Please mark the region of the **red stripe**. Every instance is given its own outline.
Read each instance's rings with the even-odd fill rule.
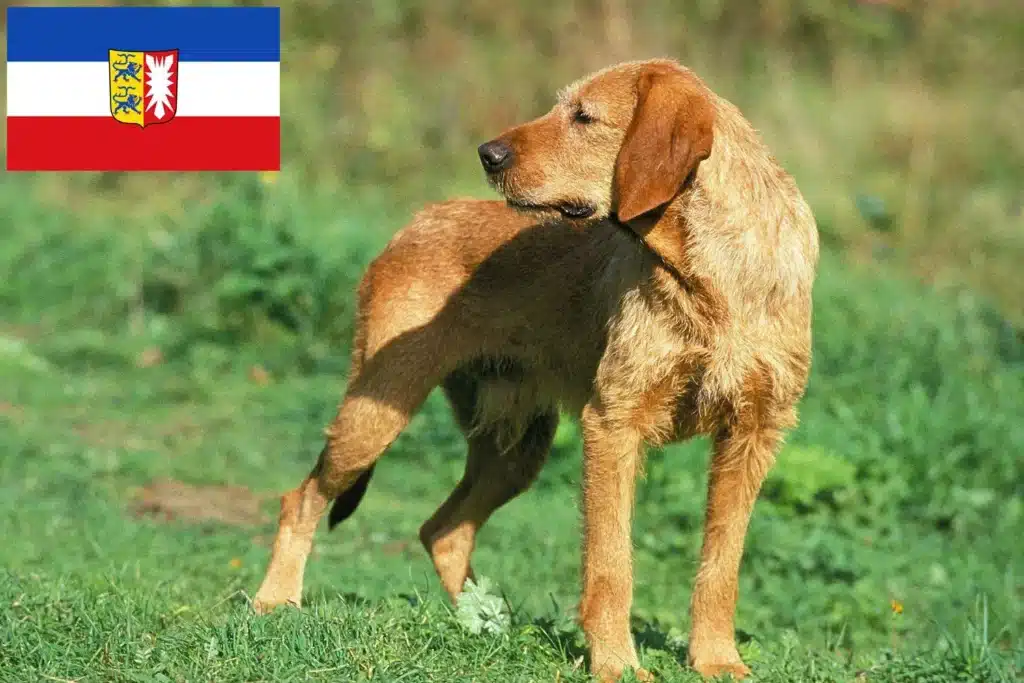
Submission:
[[[118,122],[111,117],[7,117],[7,171],[247,171],[280,170],[280,119],[276,117],[184,117],[144,128]]]

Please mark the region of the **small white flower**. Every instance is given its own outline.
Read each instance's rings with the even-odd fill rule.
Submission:
[[[457,599],[456,614],[458,621],[473,634],[478,635],[485,632],[491,634],[502,634],[509,628],[511,620],[503,600],[490,592],[493,587],[489,580],[485,577],[481,577],[479,583],[474,583],[471,579],[467,579],[462,592]]]

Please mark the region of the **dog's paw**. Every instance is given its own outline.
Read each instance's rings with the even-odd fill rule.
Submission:
[[[601,683],[618,683],[623,677],[625,673],[630,667],[607,665],[596,672],[597,680]],[[653,683],[655,679],[654,675],[645,669],[637,667],[631,669],[636,680],[642,683]]]
[[[257,594],[252,603],[252,608],[257,615],[265,615],[271,613],[278,607],[287,605],[296,608],[301,608],[301,599],[294,597],[281,597],[271,594],[264,594],[262,591]]]
[[[623,677],[624,671],[615,672],[609,669],[605,669],[597,674],[597,680],[601,683],[619,683]],[[635,668],[633,673],[636,680],[642,683],[652,683],[656,680],[652,673],[642,668]]]
[[[695,670],[703,677],[707,679],[729,674],[736,680],[740,680],[750,675],[751,671],[742,661],[728,662],[704,662],[696,661],[691,666]]]
[[[634,671],[636,679],[642,683],[652,683],[655,679],[654,675],[650,672],[643,668],[639,668]]]

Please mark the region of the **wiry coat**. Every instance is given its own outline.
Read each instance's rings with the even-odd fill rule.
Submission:
[[[704,545],[692,602],[691,663],[704,674],[748,672],[736,652],[733,629],[738,568],[750,510],[785,429],[793,425],[810,364],[811,292],[818,256],[816,222],[796,187],[736,108],[710,91],[692,72],[668,60],[621,64],[568,87],[549,114],[504,133],[480,152],[490,179],[507,201],[456,200],[422,210],[371,265],[360,287],[355,348],[348,390],[317,466],[301,487],[285,496],[271,566],[256,599],[258,609],[300,600],[303,568],[317,521],[335,498],[332,522],[348,516],[365,489],[374,463],[434,387],[442,385],[470,445],[466,473],[456,490],[420,531],[444,585],[454,600],[467,576],[475,533],[493,511],[530,485],[543,463],[562,409],[581,415],[585,441],[583,625],[591,645],[591,669],[608,681],[638,663],[629,628],[632,581],[630,537],[634,481],[642,462],[642,446],[708,434],[714,441]]]

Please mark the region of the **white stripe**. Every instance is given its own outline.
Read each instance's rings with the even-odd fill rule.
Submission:
[[[280,116],[280,64],[276,62],[181,62],[179,70],[177,117]],[[7,116],[110,116],[108,64],[99,62],[7,62]]]

